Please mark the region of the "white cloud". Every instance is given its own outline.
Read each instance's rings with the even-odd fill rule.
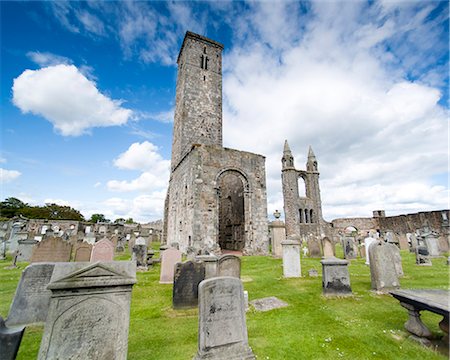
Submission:
[[[144,172],[137,178],[133,180],[129,181],[123,180],[124,181],[112,180],[108,181],[107,184],[108,189],[112,191],[122,192],[135,191],[148,191],[152,190],[156,188],[161,188],[167,186],[167,176],[162,176],[158,173],[154,174],[149,172]]]
[[[0,163],[6,163],[7,161],[4,157],[0,156]]]
[[[31,51],[27,53],[27,57],[37,64],[42,67],[52,66],[62,64],[70,65],[72,62],[69,58],[48,52]]]
[[[14,79],[13,92],[13,103],[24,113],[31,113],[42,116],[53,124],[54,128],[58,130],[63,136],[78,136],[85,133],[93,127],[101,127],[123,125],[132,117],[132,111],[121,107],[121,101],[111,99],[100,93],[96,87],[95,83],[88,80],[74,65],[62,65],[51,66],[37,70],[25,70],[18,78]]]
[[[1,168],[0,169],[0,182],[3,183],[7,183],[12,181],[18,178],[21,174],[22,173],[16,170],[9,170]]]

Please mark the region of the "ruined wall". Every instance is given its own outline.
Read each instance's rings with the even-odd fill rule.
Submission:
[[[184,253],[190,245],[197,251],[219,251],[219,234],[220,182],[221,176],[227,172],[233,172],[242,180],[244,191],[244,230],[245,244],[243,250],[244,254],[268,254],[267,201],[265,171],[265,160],[263,156],[217,146],[199,145],[194,147],[174,171],[170,180],[167,213],[167,244],[177,242]]]
[[[343,233],[346,228],[352,226],[356,228],[361,234],[366,234],[370,229],[378,229],[376,219],[372,218],[341,218],[339,219],[335,219],[331,221],[333,227],[336,234]]]

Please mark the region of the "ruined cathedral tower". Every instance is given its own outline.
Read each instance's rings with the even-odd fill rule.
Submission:
[[[266,254],[268,250],[266,182],[265,173],[265,157],[255,154],[222,147],[222,55],[223,45],[210,39],[187,31],[178,56],[178,72],[172,148],[171,173],[165,204],[164,229],[164,242],[168,244],[178,243],[181,251],[199,253],[237,251],[247,254]]]
[[[282,161],[282,185],[283,191],[286,231],[286,236],[297,235],[303,238],[312,237],[318,239],[327,234],[329,228],[328,223],[323,220],[319,184],[319,177],[318,164],[314,152],[310,146],[306,166],[306,170],[299,170],[295,169],[293,156],[286,139],[284,146]],[[304,187],[304,196],[300,196],[300,186]]]

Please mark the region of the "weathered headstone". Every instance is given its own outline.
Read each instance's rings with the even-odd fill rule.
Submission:
[[[328,237],[324,237],[322,240],[323,253],[324,258],[327,258],[334,257],[334,250],[333,245],[331,241]]]
[[[198,287],[201,281],[205,280],[205,268],[204,263],[188,261],[184,263],[177,263],[175,267],[173,290],[173,308],[177,309],[182,308],[196,307],[198,304]]]
[[[422,266],[432,266],[431,257],[430,259],[429,253],[427,248],[422,246],[417,246],[415,250],[416,254],[416,264]]]
[[[281,243],[285,238],[286,240],[286,233],[285,226],[284,222],[280,220],[277,218],[275,221],[271,222],[270,227],[271,225],[272,231],[272,256],[281,258],[282,256],[282,247]],[[279,213],[275,212],[274,215]]]
[[[204,263],[205,271],[205,279],[211,278],[213,277],[217,277],[218,269],[217,271],[218,265],[218,258],[214,255],[199,255],[195,257],[195,260]]]
[[[7,328],[4,321],[2,317],[0,317],[0,358],[3,360],[15,360],[18,352],[25,328],[26,327]]]
[[[245,302],[242,283],[241,280],[233,277],[218,277],[202,281],[199,286],[199,315],[198,348],[196,359],[256,359],[252,351],[248,344],[248,337],[245,316]]]
[[[430,233],[425,234],[424,238],[426,246],[428,250],[429,254],[429,256],[440,256],[439,241],[438,237],[433,234],[435,233],[431,232],[428,232]]]
[[[92,245],[89,244],[85,242],[80,242],[75,245],[74,256],[74,261],[79,262],[79,261],[83,262],[87,262],[90,261],[92,249]]]
[[[145,243],[145,240],[143,244],[138,244],[137,240],[136,243],[133,247],[132,260],[136,261],[137,269],[146,271],[148,269],[147,262],[147,247]]]
[[[8,326],[17,325],[27,325],[41,322],[45,322],[47,316],[50,300],[51,292],[47,290],[47,286],[51,278],[55,264],[53,263],[36,263],[26,267],[22,273],[6,322]]]
[[[312,239],[308,239],[307,245],[308,244],[309,257],[314,258],[318,258],[322,256],[319,241],[315,238],[310,238]]]
[[[322,287],[323,295],[328,296],[345,296],[352,295],[352,292],[350,284],[350,278],[348,270],[348,260],[344,260],[340,259],[333,257],[335,258],[328,258],[321,260],[322,268]]]
[[[56,264],[49,287],[52,293],[49,311],[41,343],[38,359],[85,359],[108,360],[112,359],[123,360],[127,359],[128,333],[132,285],[136,282],[136,271],[134,263],[130,262],[86,263],[74,262],[66,264]]]
[[[174,272],[175,264],[181,261],[182,257],[182,253],[178,250],[173,248],[168,249],[163,251],[161,255],[161,263],[160,284],[169,284],[173,283]]]
[[[300,242],[296,240],[289,239],[281,242],[283,249],[283,276],[287,278],[292,277],[301,277],[300,252]]]
[[[256,299],[250,302],[250,303],[256,311],[266,312],[274,309],[281,308],[289,306],[289,304],[278,298],[274,296],[270,297],[268,297],[260,299]]]
[[[357,255],[356,249],[355,246],[355,242],[353,237],[344,237],[342,241],[343,241],[344,258],[347,259],[356,259]]]
[[[368,265],[370,264],[369,251],[370,245],[377,240],[371,237],[368,237],[364,239],[365,255],[366,259],[365,264]]]
[[[394,266],[396,270],[398,277],[402,277],[404,276],[402,264],[402,260],[399,248],[395,245],[391,244],[384,244],[387,246],[391,249],[392,257],[393,255]]]
[[[110,240],[109,242],[109,240],[105,238],[94,244],[91,254],[91,258],[90,261],[93,262],[101,261],[104,262],[113,261],[114,255],[114,246]]]
[[[17,261],[20,261],[18,262],[24,261],[29,262],[31,258],[34,247],[34,246],[39,242],[33,239],[26,239],[24,240],[19,240],[18,243],[18,256]]]
[[[218,258],[218,275],[216,276],[230,276],[240,278],[241,270],[241,260],[238,256],[229,254],[228,255],[224,255]]]
[[[392,249],[392,245],[386,244],[381,241],[376,241],[371,244],[369,250],[371,281],[372,289],[381,292],[388,291],[400,287],[394,256]]]
[[[31,263],[42,262],[69,262],[72,248],[71,244],[65,241],[58,237],[47,237],[40,242],[34,246],[31,258]]]

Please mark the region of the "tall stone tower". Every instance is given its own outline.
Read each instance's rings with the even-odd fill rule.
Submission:
[[[286,140],[284,146],[282,161],[282,185],[283,191],[286,231],[287,236],[295,235],[303,237],[308,236],[319,238],[328,233],[328,224],[323,220],[320,193],[318,164],[314,153],[311,147],[309,147],[306,170],[296,170],[294,164],[294,158]],[[305,196],[299,196],[299,186],[304,186],[305,192]]]
[[[176,89],[176,98],[172,150],[172,170],[178,165],[181,160],[190,150],[194,144],[214,145],[222,146],[222,55],[223,45],[207,38],[187,31],[178,58],[178,73]]]
[[[165,204],[165,211],[163,229],[163,242],[168,244],[177,243],[181,251],[201,254],[231,252],[240,252],[244,254],[268,254],[267,196],[266,191],[265,156],[222,147],[222,71],[221,66],[223,45],[197,34],[187,32],[183,41],[178,59],[178,71],[172,152],[171,174]]]

